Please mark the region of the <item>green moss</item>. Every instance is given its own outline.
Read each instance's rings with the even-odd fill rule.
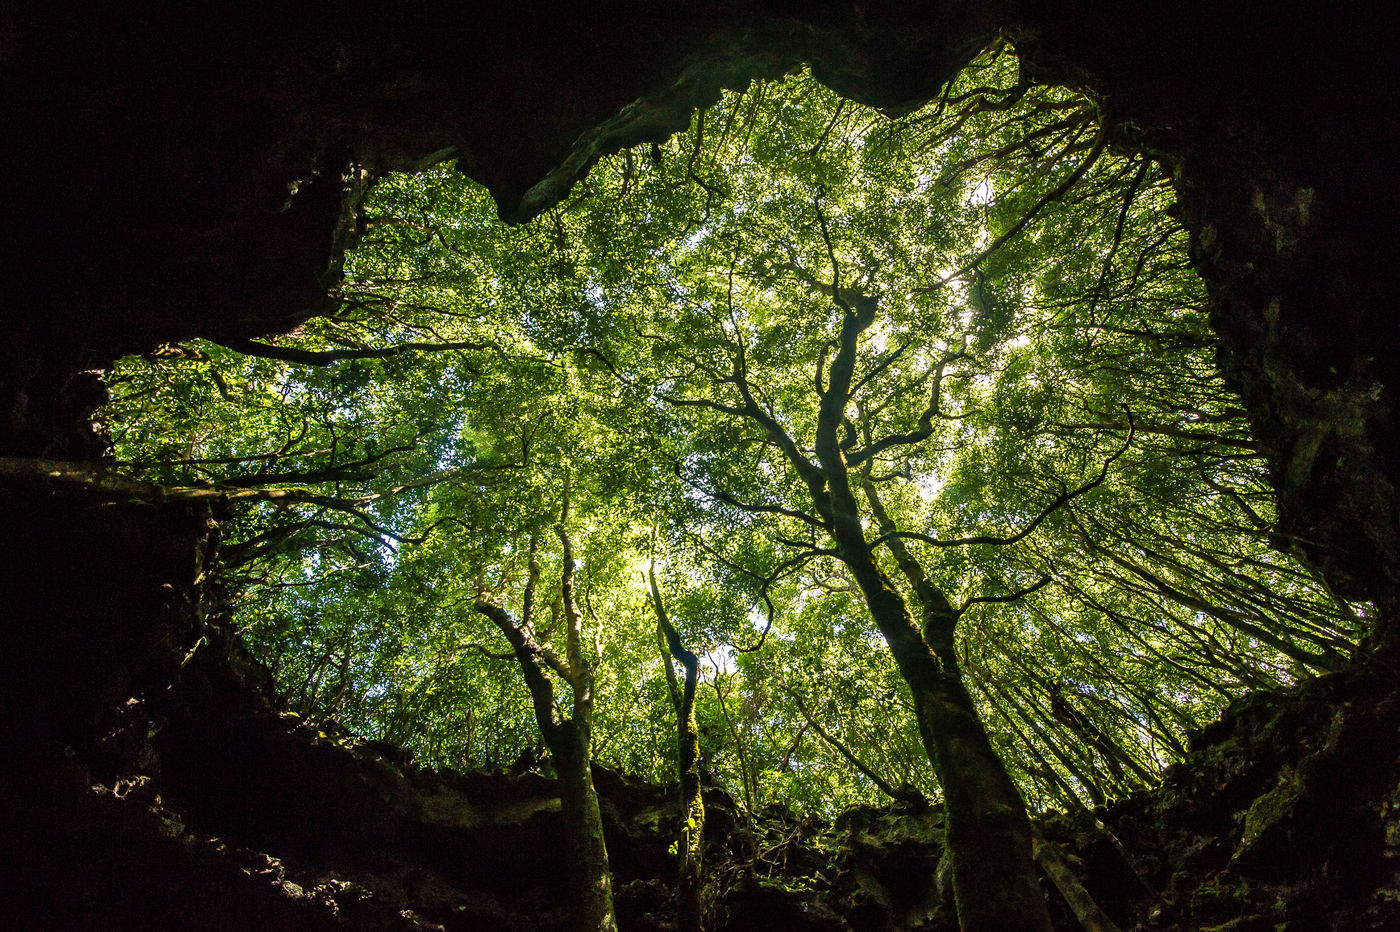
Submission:
[[[1273,789],[1256,799],[1246,814],[1244,828],[1235,858],[1238,858],[1254,846],[1272,829],[1290,817],[1305,791],[1297,773],[1287,769],[1280,776],[1279,781]]]

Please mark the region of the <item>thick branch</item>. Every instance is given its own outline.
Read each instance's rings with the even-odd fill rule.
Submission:
[[[649,592],[659,628],[664,638],[669,654],[684,667],[686,672],[684,692],[678,698],[677,712],[693,707],[698,673],[698,657],[691,651],[685,647],[678,632],[671,622],[665,608],[657,583],[653,564],[649,569],[648,576]]]
[[[511,660],[517,656],[512,652],[494,652],[477,643],[473,642],[465,645],[466,648],[474,650],[484,657],[495,660]]]
[[[553,686],[541,666],[541,649],[529,628],[519,624],[502,608],[482,599],[474,603],[474,609],[494,622],[511,644],[531,696],[537,722],[543,736],[553,752],[557,754],[561,741],[562,717],[554,702]]]
[[[906,548],[895,531],[893,522],[879,498],[868,472],[862,478],[862,488],[883,538],[887,540],[899,570],[910,585],[921,608],[923,637],[929,647],[946,653],[952,650],[954,629],[961,612],[954,609],[950,601],[940,588],[930,579],[920,563]]]
[[[1131,413],[1125,409],[1128,419],[1128,434],[1122,446],[1105,460],[1098,475],[1088,483],[1058,496],[1020,531],[1008,537],[984,535],[947,540],[938,539],[914,532],[891,531],[884,534],[872,546],[887,542],[894,537],[917,540],[934,547],[947,547],[985,544],[992,545],[1012,545],[1030,535],[1053,513],[1074,499],[1092,490],[1104,482],[1107,477],[1110,466],[1127,451],[1134,437],[1135,426]]]
[[[941,406],[941,385],[947,365],[967,356],[964,347],[940,360],[935,369],[929,402],[920,416],[916,429],[910,432],[888,436],[848,455],[848,465],[853,468],[894,446],[902,446],[920,443],[928,438],[933,433],[933,421],[935,417],[942,417]]]
[[[825,526],[816,518],[800,510],[774,505],[762,505],[749,503],[742,501],[730,493],[718,488],[710,489],[693,482],[686,478],[681,471],[679,462],[676,466],[676,475],[697,491],[747,513],[760,514],[773,514],[797,519],[819,530],[824,530]]]
[[[680,794],[681,822],[677,847],[681,855],[678,882],[678,927],[684,932],[699,932],[703,925],[702,892],[702,846],[705,815],[700,776],[699,730],[694,711],[699,672],[698,657],[685,647],[678,632],[669,619],[657,582],[654,561],[648,569],[649,594],[665,646],[663,657],[677,717],[677,769]],[[673,656],[685,669],[684,691],[677,690],[670,660]]]
[[[1032,844],[1033,856],[1063,895],[1085,932],[1119,932],[1119,928],[1108,915],[1096,902],[1078,879],[1057,846],[1045,839],[1038,829],[1032,826]]]
[[[341,361],[356,359],[382,359],[419,351],[434,352],[460,350],[480,350],[488,348],[490,344],[475,342],[426,343],[409,343],[377,348],[312,351],[293,347],[278,346],[245,339],[229,341],[226,346],[245,355],[271,359],[301,365],[328,366]]]

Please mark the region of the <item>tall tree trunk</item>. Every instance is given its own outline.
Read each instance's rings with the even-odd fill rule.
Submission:
[[[840,287],[838,274],[830,290],[844,314],[841,334],[821,398],[814,449],[820,470],[800,461],[815,507],[841,559],[849,569],[912,694],[921,738],[944,793],[947,816],[947,849],[952,860],[954,893],[962,930],[1050,932],[1051,924],[1032,856],[1031,830],[1024,801],[990,742],[972,700],[963,683],[954,648],[954,629],[959,614],[894,537],[890,546],[922,609],[923,630],[915,623],[904,597],[879,565],[864,528],[840,434],[850,428],[846,415],[860,334],[873,322],[878,301]],[[875,516],[882,526],[890,525],[888,516],[878,509]],[[878,503],[868,482],[865,487],[873,509]],[[818,212],[825,236],[825,217]]]
[[[947,814],[947,846],[952,864],[954,893],[962,930],[1049,932],[1051,925],[1033,860],[1030,825],[1022,797],[990,743],[971,698],[964,685],[952,651],[937,653],[920,637],[903,599],[871,558],[858,569],[852,568],[873,615],[913,696],[919,732],[943,792]]]
[[[599,803],[591,772],[591,758],[587,741],[571,723],[565,723],[560,732],[557,746],[550,745],[558,775],[565,850],[569,852],[576,898],[573,908],[576,928],[581,930],[615,932],[617,927],[613,904],[612,884]]]
[[[953,884],[961,927],[965,930],[1050,930],[1050,921],[1032,858],[1030,827],[1023,799],[992,746],[957,671],[928,671],[927,675],[910,678],[921,735],[943,789],[947,814],[947,844],[953,867]]]
[[[567,485],[559,532],[563,553],[561,596],[568,627],[566,657],[561,658],[539,639],[533,626],[534,592],[540,571],[536,555],[537,542],[532,540],[528,582],[524,593],[520,621],[514,619],[502,608],[481,598],[473,608],[493,621],[511,644],[529,692],[540,732],[552,755],[557,772],[565,848],[572,875],[574,926],[582,932],[617,932],[611,878],[599,804],[591,772],[591,733],[594,683],[591,669],[581,648],[582,622],[574,596],[575,566],[571,541],[563,525],[569,514]],[[553,684],[545,668],[551,669],[570,686],[573,698],[572,712],[566,717],[554,700]]]
[[[698,682],[698,657],[685,647],[678,632],[669,620],[652,568],[648,575],[649,588],[663,644],[663,657],[670,693],[677,716],[677,763],[681,824],[677,839],[678,869],[677,904],[677,926],[680,932],[699,932],[703,929],[702,872],[702,848],[705,813],[700,780],[699,732],[695,712],[695,701]],[[671,663],[671,657],[680,663],[685,673],[683,685],[678,684]]]
[[[576,856],[578,902],[576,915],[578,928],[603,932],[616,932],[610,868],[602,827],[601,813],[591,771],[591,738],[594,680],[590,663],[582,648],[582,617],[574,595],[576,570],[571,539],[566,528],[569,510],[569,486],[566,478],[561,519],[557,530],[562,550],[561,595],[567,627],[566,639],[567,659],[562,672],[571,687],[574,701],[572,715],[554,731],[559,748],[552,748],[560,781],[561,806],[567,842]]]

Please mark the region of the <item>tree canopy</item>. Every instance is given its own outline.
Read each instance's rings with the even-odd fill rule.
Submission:
[[[526,226],[501,225],[485,192],[448,166],[382,179],[370,194],[333,313],[287,335],[225,347],[199,341],[124,361],[109,377],[115,398],[105,412],[122,470],[165,486],[237,493],[223,531],[222,564],[239,632],[302,714],[400,744],[433,766],[509,767],[539,743],[529,694],[502,630],[474,606],[485,596],[562,649],[571,625],[557,585],[526,596],[528,579],[560,580],[567,564],[559,528],[566,494],[584,653],[592,669],[592,757],[655,780],[675,779],[676,711],[646,574],[651,565],[677,638],[700,658],[695,708],[701,766],[752,810],[775,803],[828,813],[859,802],[941,797],[911,683],[869,598],[880,585],[906,603],[932,653],[957,670],[996,754],[1031,807],[1089,807],[1144,785],[1183,753],[1188,734],[1246,691],[1337,668],[1361,636],[1361,618],[1307,568],[1269,547],[1273,494],[1242,409],[1217,372],[1204,294],[1173,211],[1172,175],[1088,97],[1026,80],[1010,47],[986,51],[934,100],[908,113],[880,113],[839,98],[806,73],[728,93],[695,116],[688,133],[602,159],[564,202]],[[850,548],[866,550],[880,582],[863,581]]]

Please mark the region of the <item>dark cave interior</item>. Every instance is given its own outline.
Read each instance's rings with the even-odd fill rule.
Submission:
[[[1155,790],[1084,820],[1050,816],[1041,829],[1072,854],[1089,890],[1121,926],[1165,929],[1398,928],[1400,919],[1400,704],[1395,673],[1397,579],[1400,575],[1400,451],[1391,420],[1400,361],[1393,318],[1400,114],[1390,67],[1398,15],[1375,4],[1330,12],[1319,5],[1184,3],[991,3],[577,5],[519,4],[488,11],[431,2],[393,10],[371,5],[69,10],[23,1],[0,11],[0,70],[6,75],[3,239],[8,335],[0,362],[0,458],[98,462],[104,446],[90,419],[106,393],[93,369],[179,338],[234,340],[287,331],[324,310],[356,230],[357,205],[374,178],[455,154],[462,169],[489,188],[508,221],[548,208],[603,152],[666,137],[719,91],[808,62],[819,79],[847,97],[887,109],[925,100],[995,35],[1011,35],[1037,80],[1090,88],[1123,140],[1171,165],[1196,267],[1208,285],[1221,367],[1244,401],[1279,495],[1276,546],[1302,554],[1345,597],[1374,605],[1370,651],[1353,669],[1237,703]],[[6,926],[17,928],[544,928],[565,924],[554,890],[531,887],[551,856],[550,788],[539,776],[430,775],[343,736],[324,735],[288,716],[223,627],[217,578],[218,514],[187,507],[126,501],[0,469],[0,601],[7,609],[0,663]],[[870,811],[832,826],[769,826],[791,838],[793,876],[829,873],[826,885],[738,884],[716,919],[723,928],[950,928],[929,819]],[[668,910],[662,791],[599,771],[624,928],[661,925]],[[804,840],[840,838],[839,861],[822,864]],[[715,791],[716,830],[724,837],[726,801]],[[1060,928],[1076,920],[1057,902]]]

